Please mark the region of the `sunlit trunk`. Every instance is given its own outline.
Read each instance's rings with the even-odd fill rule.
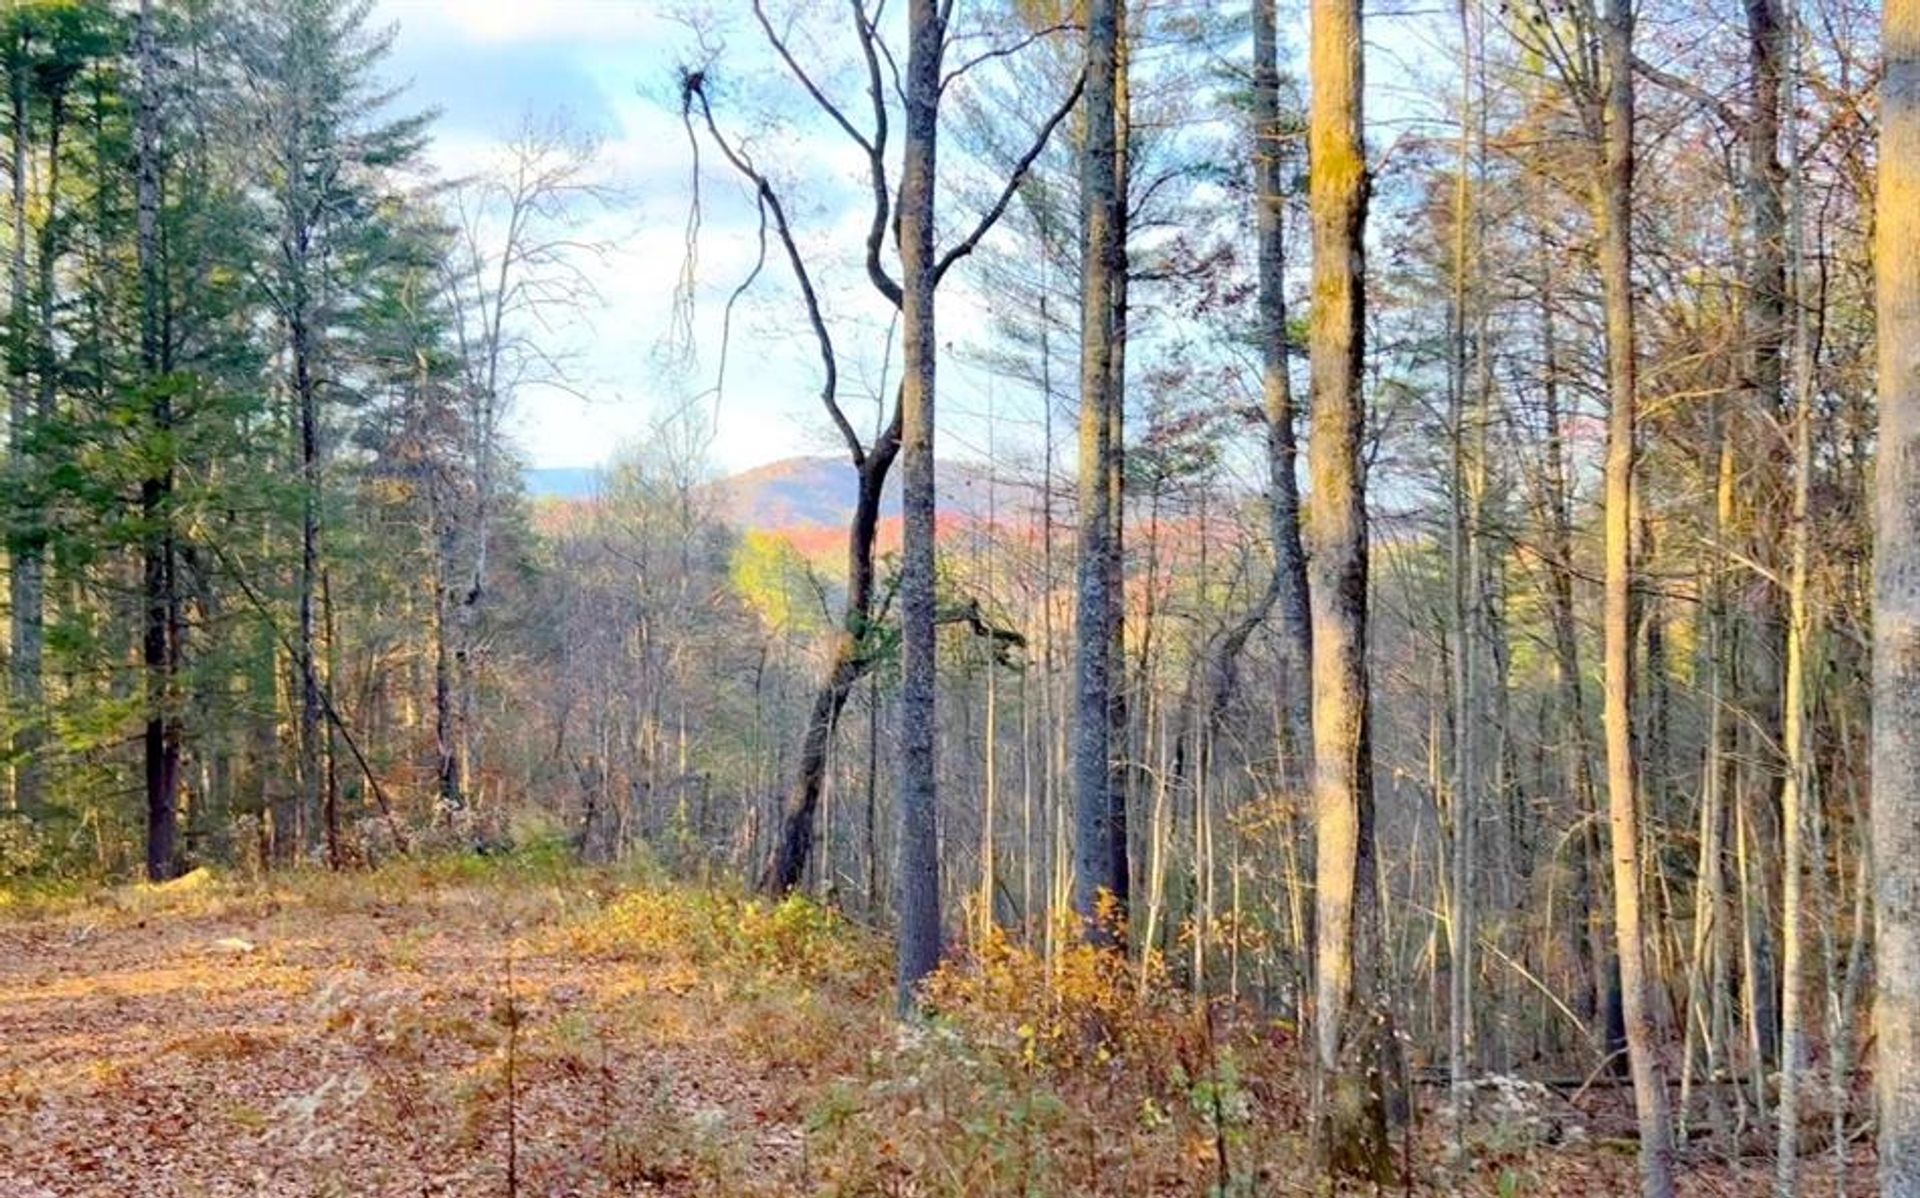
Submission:
[[[1641,861],[1632,703],[1633,500],[1637,398],[1631,240],[1634,114],[1631,0],[1607,0],[1601,28],[1601,48],[1606,74],[1604,103],[1605,153],[1594,202],[1606,312],[1609,405],[1604,476],[1604,715],[1616,934],[1624,1022],[1639,1125],[1642,1190],[1650,1198],[1666,1198],[1673,1193],[1671,1137],[1664,1080],[1653,1039],[1652,984],[1646,969],[1646,932],[1641,919]]]
[[[1872,848],[1875,873],[1875,1087],[1878,1104],[1879,1174],[1883,1198],[1920,1197],[1920,0],[1886,0],[1883,10],[1881,118],[1874,252],[1878,322],[1878,450],[1874,511],[1875,546],[1873,640]]]

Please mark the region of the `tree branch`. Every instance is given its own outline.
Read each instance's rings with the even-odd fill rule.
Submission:
[[[1051,114],[1010,174],[1005,186],[993,205],[965,238],[941,257],[934,271],[934,284],[936,288],[950,267],[956,262],[972,253],[982,239],[1000,219],[1034,163],[1043,151],[1053,132],[1078,103],[1085,86],[1084,70],[1076,78],[1074,85],[1061,105]]]
[[[1732,130],[1744,129],[1748,119],[1730,104],[1689,80],[1671,74],[1635,55],[1632,60],[1634,71],[1658,86],[1686,97],[1709,111]]]
[[[940,86],[942,91],[973,69],[987,62],[1017,54],[1028,47],[1057,33],[1076,31],[1080,27],[1070,22],[1061,22],[1041,28],[1014,42],[997,46],[971,58],[943,76]]]
[[[837,357],[814,286],[778,196],[766,177],[740,152],[724,139],[718,130],[704,86],[704,76],[699,73],[684,73],[682,79],[683,119],[691,120],[692,107],[696,99],[710,137],[736,171],[752,184],[765,213],[772,214],[774,226],[800,288],[809,323],[818,344],[824,373],[820,400],[845,441],[857,469],[865,461],[866,449],[837,401]]]

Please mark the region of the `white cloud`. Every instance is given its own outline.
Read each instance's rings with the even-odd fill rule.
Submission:
[[[469,41],[484,43],[513,43],[571,41],[604,47],[613,42],[637,41],[656,31],[663,19],[649,0],[384,0],[381,12],[406,24],[426,24]]]
[[[377,18],[400,24],[394,70],[417,81],[409,101],[444,112],[430,157],[444,178],[483,169],[523,111],[573,110],[604,136],[598,171],[620,198],[576,231],[581,240],[606,244],[606,254],[582,264],[599,293],[588,310],[557,317],[542,347],[568,362],[567,384],[522,386],[508,418],[516,440],[536,466],[599,464],[693,394],[711,397],[721,352],[721,319],[729,294],[751,270],[757,245],[755,208],[729,169],[703,137],[702,216],[691,366],[680,376],[662,369],[659,348],[673,321],[675,289],[684,258],[691,158],[670,83],[689,32],[665,10],[681,0],[381,0]],[[860,259],[869,217],[863,152],[804,105],[796,107],[776,63],[756,57],[757,38],[743,37],[721,120],[749,136],[756,159],[779,183],[834,328],[845,407],[863,429],[872,408],[868,393],[898,376],[897,338],[884,365],[891,311],[870,289]],[[820,408],[818,354],[781,252],[773,245],[753,291],[735,310],[711,454],[718,468],[734,471],[793,454],[841,451]],[[955,358],[942,364],[943,430],[959,434],[949,444],[963,449],[975,373]],[[978,302],[950,285],[941,305],[942,342],[973,339],[986,319]],[[708,9],[722,16],[744,10],[744,0],[723,0]]]

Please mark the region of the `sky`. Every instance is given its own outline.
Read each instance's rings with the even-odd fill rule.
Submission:
[[[538,332],[543,346],[564,358],[564,379],[519,388],[509,429],[532,466],[598,466],[621,448],[647,441],[661,418],[691,405],[709,428],[711,466],[726,473],[798,454],[840,452],[840,444],[823,428],[815,353],[785,289],[784,264],[774,258],[731,322],[724,387],[718,394],[722,318],[728,294],[750,271],[757,252],[757,217],[736,183],[707,155],[690,338],[673,339],[676,284],[685,261],[693,159],[674,99],[678,64],[696,52],[691,29],[668,14],[667,0],[379,0],[375,18],[399,27],[385,72],[408,87],[401,105],[439,112],[430,158],[440,176],[461,178],[498,160],[501,143],[529,117],[544,121],[558,115],[601,138],[599,171],[610,193],[571,234],[596,249],[574,256],[598,295]],[[799,126],[783,129],[780,161],[797,176],[795,219],[812,243],[860,244],[862,165],[836,131]],[[827,282],[840,317],[871,325],[874,345],[885,344],[886,321],[858,279]],[[877,360],[854,372],[850,417],[874,410],[859,390],[879,369]],[[744,0],[696,7],[747,11]],[[760,50],[744,36],[731,44]]]
[[[596,173],[609,192],[603,202],[583,205],[569,236],[594,248],[572,255],[596,293],[576,310],[552,313],[536,336],[561,363],[561,377],[518,387],[509,421],[510,433],[532,466],[598,466],[620,447],[643,441],[660,416],[710,384],[713,365],[702,352],[680,373],[662,368],[662,355],[682,260],[689,159],[676,113],[660,98],[669,92],[683,31],[646,0],[379,0],[374,17],[399,29],[384,72],[407,89],[399,105],[438,112],[430,158],[439,176],[458,179],[499,164],[502,144],[527,121],[562,119],[601,140]],[[731,470],[808,449],[782,381],[751,398],[722,404],[711,452],[718,467]],[[751,247],[751,230],[741,219],[709,221],[701,257],[716,270]]]
[[[702,201],[690,314],[674,300],[687,255],[693,161],[677,104],[677,68],[703,52],[684,14],[695,13],[718,43],[729,133],[748,135],[759,163],[776,175],[821,287],[842,359],[842,396],[856,425],[870,425],[899,365],[886,309],[845,251],[862,243],[869,212],[861,152],[802,99],[750,25],[747,0],[376,0],[375,18],[399,29],[385,72],[408,88],[400,105],[439,112],[430,158],[439,175],[453,179],[485,169],[522,122],[563,116],[602,139],[599,168],[609,199],[585,212],[573,237],[598,248],[575,257],[597,294],[537,332],[543,349],[565,361],[564,378],[518,388],[509,423],[516,444],[534,467],[601,465],[620,449],[657,439],[657,421],[690,410],[706,422],[710,468],[730,473],[792,455],[845,452],[821,412],[816,352],[776,247],[748,298],[723,322],[729,293],[752,271],[758,245],[755,207],[703,138]],[[983,423],[997,386],[966,353],[940,355],[940,450],[942,457],[992,457]],[[989,314],[968,288],[964,266],[941,290],[939,339],[943,346],[984,342]],[[1369,45],[1387,79],[1421,75],[1404,61],[1433,51],[1404,39],[1399,21],[1370,21]],[[844,45],[805,46],[811,70],[847,51]],[[1370,70],[1370,105],[1384,75]],[[844,87],[823,64],[819,78]]]

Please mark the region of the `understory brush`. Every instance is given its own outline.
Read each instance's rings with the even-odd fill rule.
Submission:
[[[808,1116],[816,1160],[829,1193],[856,1195],[910,1192],[931,1195],[1030,1194],[1120,1195],[1171,1193],[1229,1196],[1267,1193],[1279,1161],[1302,1160],[1295,1043],[1282,1026],[1234,1006],[1180,992],[1151,960],[1143,976],[1112,950],[1080,945],[1047,958],[996,933],[936,974],[926,993],[931,1016],[899,1028],[889,1042],[871,1054],[864,1077],[831,1085]]]
[[[523,1185],[525,1192],[811,1195],[823,1198],[1194,1195],[1227,1198],[1319,1192],[1307,1131],[1305,1053],[1293,1026],[1236,1002],[1183,990],[1153,954],[1143,963],[1081,941],[1078,924],[1062,922],[1049,955],[994,929],[951,957],[926,986],[919,1016],[895,1015],[891,947],[883,936],[814,901],[676,884],[648,864],[581,868],[554,842],[526,835],[509,851],[401,858],[364,872],[289,871],[255,878],[198,871],[172,883],[34,898],[47,923],[19,934],[152,998],[191,990],[191,1020],[159,1055],[182,1092],[205,1092],[235,1153],[258,1152],[289,1185],[313,1171],[353,1169],[366,1194]],[[1415,1188],[1494,1196],[1537,1192],[1536,1178],[1568,1172],[1557,1106],[1517,1088],[1509,1101],[1488,1100],[1467,1156],[1445,1160],[1415,1137]],[[98,1113],[122,1092],[95,1078],[145,1076],[155,1067],[136,1047],[101,1038],[91,1071],[19,1065],[10,1083]],[[116,1029],[124,1020],[111,991],[74,990],[86,1018]],[[1588,1156],[1587,1192],[1603,1193],[1631,1164]],[[211,1158],[224,1142],[202,1137]]]

